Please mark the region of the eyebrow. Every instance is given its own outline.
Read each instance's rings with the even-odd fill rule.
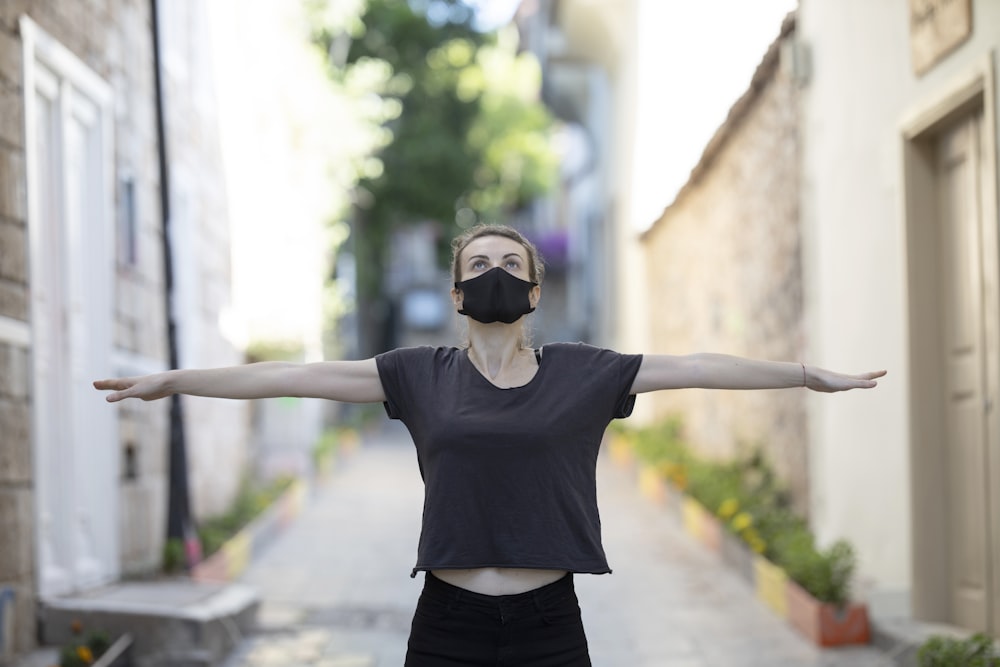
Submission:
[[[484,259],[488,260],[490,259],[487,255],[480,254],[474,255],[468,258],[467,262],[470,262],[475,259]],[[512,252],[506,254],[502,256],[502,259],[505,259],[509,257],[516,257],[523,260],[520,254],[516,252]]]

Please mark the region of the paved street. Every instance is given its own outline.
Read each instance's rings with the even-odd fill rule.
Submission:
[[[409,623],[422,581],[410,578],[419,527],[422,490],[413,450],[402,428],[395,423],[341,462],[328,486],[318,490],[294,525],[252,565],[243,580],[259,588],[263,602],[260,633],[242,642],[225,667],[260,667],[306,665],[321,667],[401,667]],[[609,576],[578,575],[576,580],[595,667],[807,667],[887,667],[891,664],[872,648],[817,650],[757,602],[747,585],[710,553],[692,541],[663,512],[640,497],[627,474],[602,459],[599,477],[605,545],[614,573]]]

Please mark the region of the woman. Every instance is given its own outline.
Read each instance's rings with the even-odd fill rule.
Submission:
[[[173,393],[241,399],[287,396],[313,397],[348,402],[383,402],[390,418],[403,420],[414,439],[425,490],[423,521],[415,570],[427,573],[411,628],[406,663],[410,667],[456,665],[590,665],[588,650],[572,579],[573,573],[610,573],[602,546],[595,488],[595,470],[601,437],[610,420],[629,416],[637,393],[676,388],[753,389],[803,387],[825,392],[874,387],[884,371],[846,375],[794,362],[760,361],[720,354],[662,355],[626,355],[582,344],[552,344],[533,350],[526,343],[523,320],[539,303],[544,268],[534,246],[513,228],[482,224],[453,242],[454,306],[468,318],[468,346],[460,348],[402,348],[363,361],[333,361],[309,364],[265,362],[220,369],[176,370],[146,376],[94,382],[97,389],[113,390],[106,400],[163,398]]]

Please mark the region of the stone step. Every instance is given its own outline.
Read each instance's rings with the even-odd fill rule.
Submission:
[[[82,635],[95,631],[105,632],[113,638],[127,633],[135,640],[130,652],[133,667],[211,667],[222,663],[231,650],[254,629],[259,602],[256,590],[242,584],[204,583],[183,579],[142,582],[122,582],[70,596],[43,600],[40,606],[41,641],[48,646],[64,645],[74,640],[73,626],[82,627]]]

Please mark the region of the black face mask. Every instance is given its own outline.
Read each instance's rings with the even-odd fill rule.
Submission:
[[[463,307],[458,312],[483,323],[491,323],[495,322],[512,323],[535,309],[530,304],[529,296],[530,290],[538,283],[521,280],[500,267],[495,267],[474,278],[454,283],[455,287],[463,292]]]

